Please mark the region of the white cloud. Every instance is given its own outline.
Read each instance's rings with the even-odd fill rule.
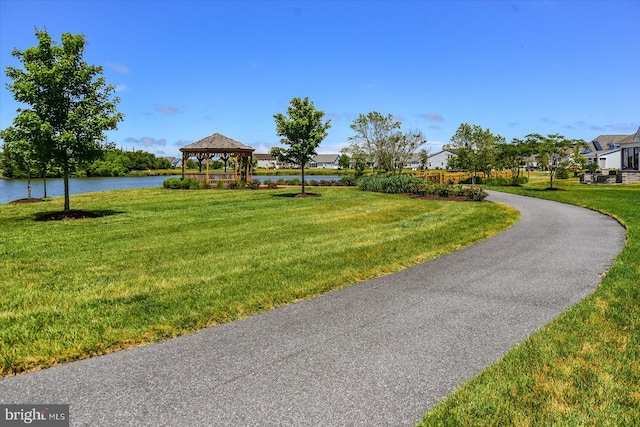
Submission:
[[[419,114],[419,117],[431,122],[443,122],[444,120],[443,116],[442,115],[438,113],[431,112],[429,113]]]
[[[129,68],[125,65],[117,63],[107,63],[107,66],[115,71],[120,74],[128,74],[129,72]]]
[[[166,146],[166,139],[162,138],[163,139],[158,139],[150,137],[145,137],[137,138],[129,137],[124,140],[126,143],[130,143],[145,146],[143,147],[160,146]]]
[[[166,114],[176,114],[180,112],[178,108],[164,105],[162,106],[156,106],[155,109],[157,111]]]

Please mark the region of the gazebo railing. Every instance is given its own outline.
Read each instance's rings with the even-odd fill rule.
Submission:
[[[214,184],[219,181],[226,182],[230,182],[235,181],[240,178],[233,172],[209,172],[209,185]],[[185,178],[192,178],[197,180],[202,183],[206,182],[206,172],[188,172],[185,174]]]

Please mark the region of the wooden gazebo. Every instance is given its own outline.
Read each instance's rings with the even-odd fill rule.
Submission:
[[[216,133],[207,137],[181,148],[182,156],[182,179],[189,178],[196,178],[198,181],[213,184],[217,181],[237,181],[241,179],[248,181],[252,179],[252,155],[255,150],[254,148],[220,134]],[[235,163],[233,172],[215,173],[209,173],[209,161],[217,157],[222,158],[233,158]],[[187,159],[195,155],[200,161],[206,160],[206,173],[187,173],[186,168]],[[238,167],[240,158],[244,167],[243,171]]]

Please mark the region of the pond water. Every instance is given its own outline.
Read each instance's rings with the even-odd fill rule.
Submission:
[[[73,178],[69,180],[69,188],[70,194],[77,194],[121,189],[159,187],[170,176],[145,176],[143,177],[105,177],[83,178]],[[0,204],[8,203],[14,200],[27,198],[27,180],[8,180],[0,179]],[[47,183],[47,197],[64,196],[63,178],[48,178]],[[44,195],[42,179],[31,179],[31,197],[41,199]],[[301,176],[254,176],[254,178],[262,182],[266,180],[275,181],[279,179],[292,180]],[[306,181],[315,180],[339,180],[341,176],[306,176]]]

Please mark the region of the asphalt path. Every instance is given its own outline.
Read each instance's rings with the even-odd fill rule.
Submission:
[[[504,353],[569,307],[592,292],[625,243],[625,230],[616,221],[592,211],[548,201],[492,192],[489,200],[509,204],[522,212],[519,223],[494,237],[445,256],[396,273],[272,311],[168,341],[0,380],[0,403],[69,403],[71,425],[104,426],[390,426],[414,425],[426,410],[453,391],[456,387],[502,357]]]

